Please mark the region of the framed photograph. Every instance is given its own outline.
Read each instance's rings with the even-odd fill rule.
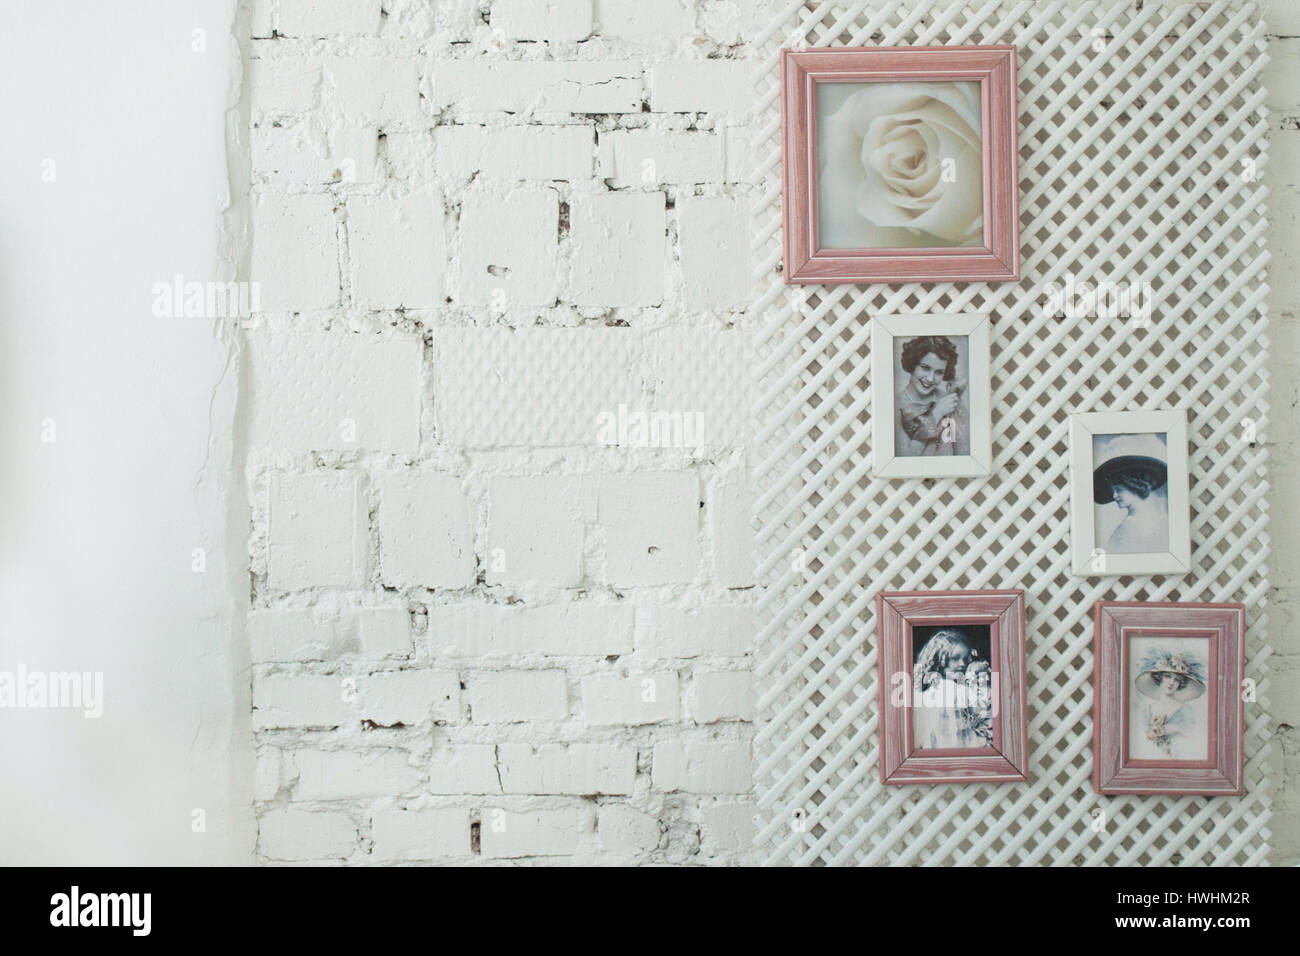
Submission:
[[[784,279],[790,284],[1004,281],[1019,279],[1016,51],[1015,46],[976,46],[785,49],[781,58],[783,143]]]
[[[987,316],[975,314],[876,316],[872,321],[872,391],[873,459],[875,475],[886,477],[987,476],[991,467],[990,420],[991,393],[989,363],[990,324]]]
[[[1027,737],[1023,592],[1018,590],[881,592],[877,597],[877,647],[880,695],[880,771],[883,784],[918,784],[1020,782],[1027,780]]]
[[[1140,574],[1184,574],[1191,568],[1188,453],[1186,415],[1184,410],[1079,413],[1070,419],[1072,558],[1074,574],[1081,576]]]
[[[1243,793],[1243,737],[1244,607],[1240,604],[1100,602],[1095,607],[1093,788],[1100,794],[1163,794],[1236,795]]]

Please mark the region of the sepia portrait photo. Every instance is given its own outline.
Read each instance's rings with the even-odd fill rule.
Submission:
[[[991,457],[989,412],[990,392],[988,352],[989,322],[985,315],[944,315],[877,316],[873,320],[873,425],[876,474],[884,477],[987,476]]]

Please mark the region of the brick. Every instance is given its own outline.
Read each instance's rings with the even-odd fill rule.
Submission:
[[[378,479],[381,501],[379,512],[380,561],[382,580],[389,585],[434,588],[456,588],[473,585],[475,577],[475,559],[467,499],[461,489],[460,478],[432,473],[385,474]]]
[[[258,822],[258,848],[263,857],[274,860],[312,860],[345,859],[351,856],[356,847],[358,835],[356,824],[347,813],[339,811],[309,811],[298,809],[287,808],[272,810],[261,816]]]
[[[482,658],[514,655],[541,654],[560,656],[607,656],[631,653],[633,613],[631,605],[597,605],[583,602],[526,607],[475,604],[431,606],[428,610],[428,634],[431,652],[435,658]]]
[[[492,7],[492,28],[508,39],[527,41],[579,41],[588,37],[592,30],[592,0],[495,0]]]
[[[750,748],[748,743],[725,741],[674,740],[657,743],[654,748],[652,762],[652,780],[654,789],[667,792],[680,791],[709,794],[746,793],[752,789]]]
[[[363,659],[373,661],[406,658],[410,656],[413,648],[411,635],[410,614],[403,608],[390,609],[361,610],[357,616],[358,620],[360,653]]]
[[[383,22],[382,35],[387,39],[413,39],[427,41],[438,33],[438,39],[445,42],[465,41],[473,38],[475,29],[482,25],[478,10],[479,0],[385,0],[384,7],[388,14]]]
[[[505,111],[522,115],[556,113],[639,113],[643,99],[641,69],[636,62],[563,61],[513,61],[484,56],[478,58],[447,60],[435,64],[433,90],[434,108],[455,107],[458,111],[475,113]]]
[[[275,749],[267,749],[257,755],[254,776],[253,799],[257,801],[269,801],[276,798],[284,781],[282,753]]]
[[[338,35],[372,35],[377,34],[380,20],[380,0],[279,0],[277,30],[284,36],[317,38]]]
[[[592,726],[631,726],[678,720],[680,713],[680,695],[678,675],[674,672],[662,671],[647,673],[634,673],[626,676],[597,674],[585,676],[581,683],[584,714],[588,724]]]
[[[453,184],[460,185],[482,170],[489,132],[485,126],[472,124],[439,125],[432,131],[434,150],[434,168],[439,178]]]
[[[641,855],[658,847],[661,831],[659,822],[654,816],[624,804],[605,804],[598,809],[597,832],[601,845],[610,852],[631,855]]]
[[[666,219],[663,193],[641,193],[598,194],[575,199],[571,208],[572,269],[568,299],[575,304],[606,307],[657,305],[662,301],[665,281]]]
[[[254,127],[252,134],[252,165],[256,182],[301,187],[340,183],[360,184],[374,181],[377,157],[376,132],[373,128],[332,126],[327,130],[314,118],[291,121],[279,125],[265,124]]]
[[[323,62],[324,88],[346,122],[411,125],[424,121],[419,96],[419,77],[415,60],[399,57],[340,57],[327,57]]]
[[[250,440],[253,446],[295,452],[360,449],[411,455],[418,445],[422,348],[419,338],[404,335],[257,331],[248,333],[246,374],[250,383]]]
[[[349,653],[359,653],[362,658],[370,660],[409,656],[411,649],[409,613],[403,608],[351,608],[344,611],[312,608],[274,608],[254,610],[249,616],[249,632],[252,660],[256,663],[275,663],[332,660]]]
[[[691,309],[729,310],[743,308],[751,297],[749,246],[749,213],[746,205],[730,197],[682,197],[678,203],[680,255],[684,281],[683,292],[685,301]]]
[[[753,674],[746,671],[696,671],[694,682],[694,700],[693,715],[696,723],[703,724],[730,720],[753,721],[755,712],[755,700]]]
[[[752,183],[756,178],[756,152],[753,142],[754,130],[747,126],[727,126],[723,131],[724,155],[724,181],[730,183]]]
[[[440,438],[452,444],[472,447],[589,444],[595,441],[598,416],[621,402],[636,402],[643,389],[633,359],[637,338],[623,329],[575,330],[476,328],[448,328],[433,332],[435,414]]]
[[[253,230],[250,277],[259,287],[261,308],[265,311],[308,311],[336,307],[340,298],[340,279],[333,200],[329,195],[259,195],[252,210]]]
[[[635,643],[638,654],[647,661],[676,658],[693,658],[702,656],[739,657],[750,653],[756,631],[752,608],[744,606],[708,606],[691,609],[645,605],[636,607]]]
[[[428,309],[442,305],[446,254],[441,199],[417,193],[397,199],[388,197],[354,197],[348,201],[348,231],[351,286],[354,303],[361,309]]]
[[[266,676],[254,680],[252,723],[254,730],[284,728],[308,728],[327,729],[355,723],[358,719],[353,704],[346,699],[341,678],[332,676]]]
[[[596,31],[602,36],[629,38],[662,38],[675,44],[685,36],[694,32],[694,14],[687,0],[656,0],[652,4],[641,0],[595,0]]]
[[[755,808],[752,804],[705,803],[700,807],[702,843],[712,852],[727,853],[748,851],[752,849],[756,828],[754,820]]]
[[[693,581],[697,575],[700,555],[698,541],[699,489],[697,476],[689,472],[639,472],[607,477],[599,489],[598,520],[604,531],[606,546],[605,579],[614,586],[660,585]]]
[[[472,676],[468,683],[474,723],[510,723],[563,720],[568,716],[567,679],[563,670],[533,670],[529,671],[509,671],[481,672]]]
[[[410,764],[408,755],[404,751],[371,748],[364,752],[300,750],[291,753],[290,760],[298,775],[292,796],[298,801],[347,799],[371,796],[395,796],[416,790],[420,783],[420,772]]]
[[[497,748],[503,792],[521,794],[575,794],[579,795],[610,794],[631,794],[636,774],[636,751],[634,747],[615,744],[546,744],[536,747],[525,744],[502,744]]]
[[[756,11],[749,0],[702,0],[699,15],[700,26],[708,37],[721,46],[735,46],[754,35],[756,25],[760,27],[767,21],[763,17],[773,15],[773,11],[765,10]]]
[[[434,749],[430,762],[429,792],[433,794],[498,794],[502,791],[496,765],[496,747],[488,744],[473,744],[451,743]]]
[[[282,590],[294,590],[313,586],[336,587],[356,587],[365,581],[365,560],[366,511],[357,474],[348,472],[326,472],[297,475],[277,475],[272,478],[268,556],[268,580],[271,587]]]
[[[496,809],[484,814],[480,834],[482,857],[502,859],[542,856],[560,856],[571,855],[576,851],[580,824],[579,813],[573,809],[526,811],[507,811]]]
[[[469,813],[464,808],[434,808],[417,810],[391,809],[374,811],[371,818],[373,847],[372,854],[376,859],[386,861],[440,860],[470,856],[471,850]]]
[[[250,59],[247,86],[252,111],[256,114],[269,114],[278,115],[307,112],[317,106],[322,75],[322,64],[320,58],[296,56],[258,57]]]
[[[742,60],[692,60],[663,62],[653,67],[649,73],[649,97],[653,112],[728,112],[739,115],[747,113],[755,97],[748,78],[749,64]]]
[[[722,183],[724,176],[724,142],[716,133],[699,131],[663,132],[639,129],[635,130],[616,130],[600,135],[599,154],[600,175],[616,188],[636,187],[657,189],[664,184]]]
[[[484,137],[480,165],[482,175],[503,180],[578,180],[590,176],[592,172],[595,134],[591,126],[573,125],[552,126],[528,125],[489,130]]]
[[[709,519],[712,535],[714,572],[719,584],[726,588],[747,588],[755,585],[755,538],[751,516],[753,497],[742,469],[732,468],[716,475],[710,484],[709,499]]]
[[[431,720],[439,722],[454,722],[460,719],[460,688],[458,676],[454,672],[418,670],[375,674],[363,680],[361,687],[361,717],[383,727],[390,727],[399,724],[410,726],[419,725]]]
[[[559,205],[558,195],[551,189],[517,189],[503,196],[476,189],[464,199],[460,221],[459,299],[466,304],[491,305],[498,311],[528,305],[554,305],[557,291],[556,265]]]
[[[335,622],[327,618],[318,618],[308,609],[256,609],[249,614],[248,624],[251,658],[255,663],[307,661],[322,661],[332,657],[331,646],[335,639]]]
[[[584,522],[586,518],[580,479],[570,476],[501,477],[491,482],[486,580],[488,584],[520,584],[541,583],[564,587],[578,587],[583,577]]]
[[[734,332],[705,332],[676,327],[644,332],[625,328],[562,329],[444,328],[433,332],[433,392],[438,436],[449,444],[468,447],[604,445],[705,448],[742,447],[751,432],[750,350],[745,335]]]

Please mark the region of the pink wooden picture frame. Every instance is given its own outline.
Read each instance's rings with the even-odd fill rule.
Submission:
[[[1242,604],[1097,602],[1094,615],[1094,711],[1093,784],[1095,792],[1106,795],[1133,794],[1241,795],[1244,791],[1244,700],[1243,695],[1245,610]],[[1133,640],[1145,639],[1149,646],[1203,648],[1207,658],[1196,677],[1183,677],[1184,684],[1203,683],[1205,728],[1196,732],[1205,743],[1205,759],[1187,759],[1174,753],[1153,759],[1135,757],[1129,748],[1133,737],[1133,702],[1141,699],[1137,681],[1144,673],[1134,674]],[[1177,671],[1189,667],[1180,660]],[[1147,671],[1158,676],[1171,671]]]
[[[786,284],[947,282],[1019,280],[1020,273],[1019,241],[1016,47],[1008,45],[981,46],[784,49],[781,56],[783,150],[784,276]],[[972,81],[980,83],[983,217],[982,245],[905,248],[822,248],[819,243],[817,93],[819,83]]]
[[[881,592],[877,596],[877,650],[879,674],[880,773],[886,785],[1025,782],[1028,778],[1028,746],[1025,675],[1024,592],[1018,590]],[[991,654],[987,663],[993,674],[991,693],[991,741],[966,743],[961,746],[926,746],[915,739],[918,712],[946,702],[943,694],[934,694],[935,703],[926,702],[927,693],[914,690],[927,676],[914,673],[919,656],[923,661],[928,648],[917,644],[955,632],[972,652],[964,658],[969,671],[980,657],[975,636],[987,628]],[[976,701],[972,697],[959,699],[957,712]]]

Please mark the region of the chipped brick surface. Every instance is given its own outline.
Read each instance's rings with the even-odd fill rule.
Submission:
[[[767,11],[735,0],[385,0],[252,0],[252,37],[247,40],[252,276],[262,283],[261,311],[247,322],[243,356],[248,439],[251,691],[257,747],[258,860],[268,863],[748,863],[753,555],[746,449],[751,427],[749,241],[747,40]]]

